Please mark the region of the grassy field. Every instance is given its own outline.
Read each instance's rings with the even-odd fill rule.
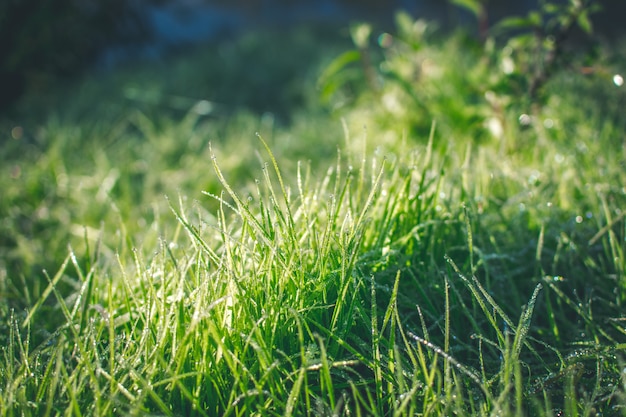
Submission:
[[[442,37],[428,25],[399,15],[397,34],[369,34],[367,25],[352,27],[355,50],[345,30],[340,39],[306,30],[283,33],[256,33],[217,45],[195,48],[161,61],[88,77],[23,99],[16,114],[2,122],[3,145],[0,172],[0,415],[166,415],[171,416],[364,415],[626,416],[626,257],[625,87],[620,84],[624,45],[603,46],[590,64],[577,55],[551,73],[539,99],[530,100],[525,93],[526,58],[519,51],[459,34]]]

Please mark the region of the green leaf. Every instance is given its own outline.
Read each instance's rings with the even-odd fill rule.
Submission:
[[[422,20],[415,20],[413,16],[403,11],[401,11],[396,13],[395,18],[395,22],[397,29],[397,36],[408,45],[415,50],[418,50],[422,48],[422,44],[423,36],[428,26],[426,22]]]
[[[328,83],[329,79],[336,75],[338,73],[346,68],[350,64],[354,62],[358,62],[361,58],[361,53],[356,50],[351,50],[343,53],[333,60],[325,69],[320,76],[318,80],[318,86],[324,85]]]
[[[415,22],[414,18],[406,12],[402,11],[395,14],[395,23],[400,36],[402,37],[411,38],[413,31],[413,26]]]
[[[542,16],[541,12],[533,11],[528,14],[528,19],[533,27],[538,27],[542,26]]]
[[[535,24],[529,18],[521,17],[509,17],[511,18],[506,18],[500,21],[496,26],[497,29],[502,30],[510,30],[529,29],[535,27]]]
[[[449,0],[454,4],[469,11],[477,17],[481,15],[483,8],[483,3],[479,0]]]
[[[350,30],[351,36],[354,43],[359,49],[364,49],[368,47],[369,38],[371,34],[372,30],[371,25],[365,23],[361,23],[352,26]]]
[[[577,21],[578,25],[585,33],[589,35],[592,34],[593,30],[592,24],[589,18],[589,15],[587,11],[584,11],[578,15]]]

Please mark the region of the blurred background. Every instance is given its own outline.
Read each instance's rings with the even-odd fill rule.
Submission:
[[[355,20],[373,21],[381,25],[390,24],[395,11],[402,9],[414,16],[436,21],[440,27],[451,29],[471,22],[472,17],[450,1],[438,0],[54,0],[3,0],[0,4],[0,112],[7,111],[16,100],[27,91],[35,92],[46,89],[61,79],[73,77],[87,70],[105,70],[133,60],[158,58],[183,46],[201,42],[216,41],[261,28],[286,29],[295,25],[324,24],[339,27]],[[621,22],[626,15],[626,0],[604,0],[602,12],[593,16],[600,33],[609,38],[622,29]],[[504,15],[521,14],[537,6],[538,0],[487,0],[490,20],[495,21]]]

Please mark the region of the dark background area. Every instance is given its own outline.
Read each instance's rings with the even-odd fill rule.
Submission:
[[[357,19],[376,21],[382,25],[389,24],[395,11],[402,8],[415,16],[437,21],[441,27],[451,29],[461,25],[473,25],[472,17],[447,1],[438,0],[144,0],[5,0],[0,3],[0,113],[10,110],[12,104],[24,93],[44,89],[59,79],[70,78],[92,68],[107,69],[132,59],[158,57],[180,45],[219,39],[264,26],[281,28],[293,25],[322,22],[341,25]],[[599,2],[604,10],[593,17],[600,36],[611,39],[624,30],[621,22],[626,15],[626,0],[605,0]],[[508,0],[492,0],[488,2],[490,21],[495,21],[506,15],[522,14],[537,6],[537,0],[512,1]]]

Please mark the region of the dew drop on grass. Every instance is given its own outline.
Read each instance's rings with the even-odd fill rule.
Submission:
[[[528,179],[528,183],[531,185],[535,185],[538,181],[540,176],[540,173],[537,171],[533,171],[529,177]]]
[[[196,103],[196,104],[193,109],[197,114],[202,115],[206,115],[210,114],[213,110],[213,106],[209,101],[205,100],[201,100]]]
[[[378,44],[383,48],[388,48],[392,45],[393,41],[393,36],[388,33],[382,33],[378,38]]]
[[[621,87],[624,83],[624,78],[619,74],[615,74],[613,77],[613,82],[616,86]]]
[[[554,127],[555,124],[553,119],[548,118],[544,120],[543,124],[546,129],[550,129]]]
[[[23,136],[24,131],[22,127],[20,126],[16,126],[11,129],[11,135],[14,140],[20,140]]]
[[[518,119],[521,126],[529,126],[532,122],[532,117],[527,114],[521,114]]]

